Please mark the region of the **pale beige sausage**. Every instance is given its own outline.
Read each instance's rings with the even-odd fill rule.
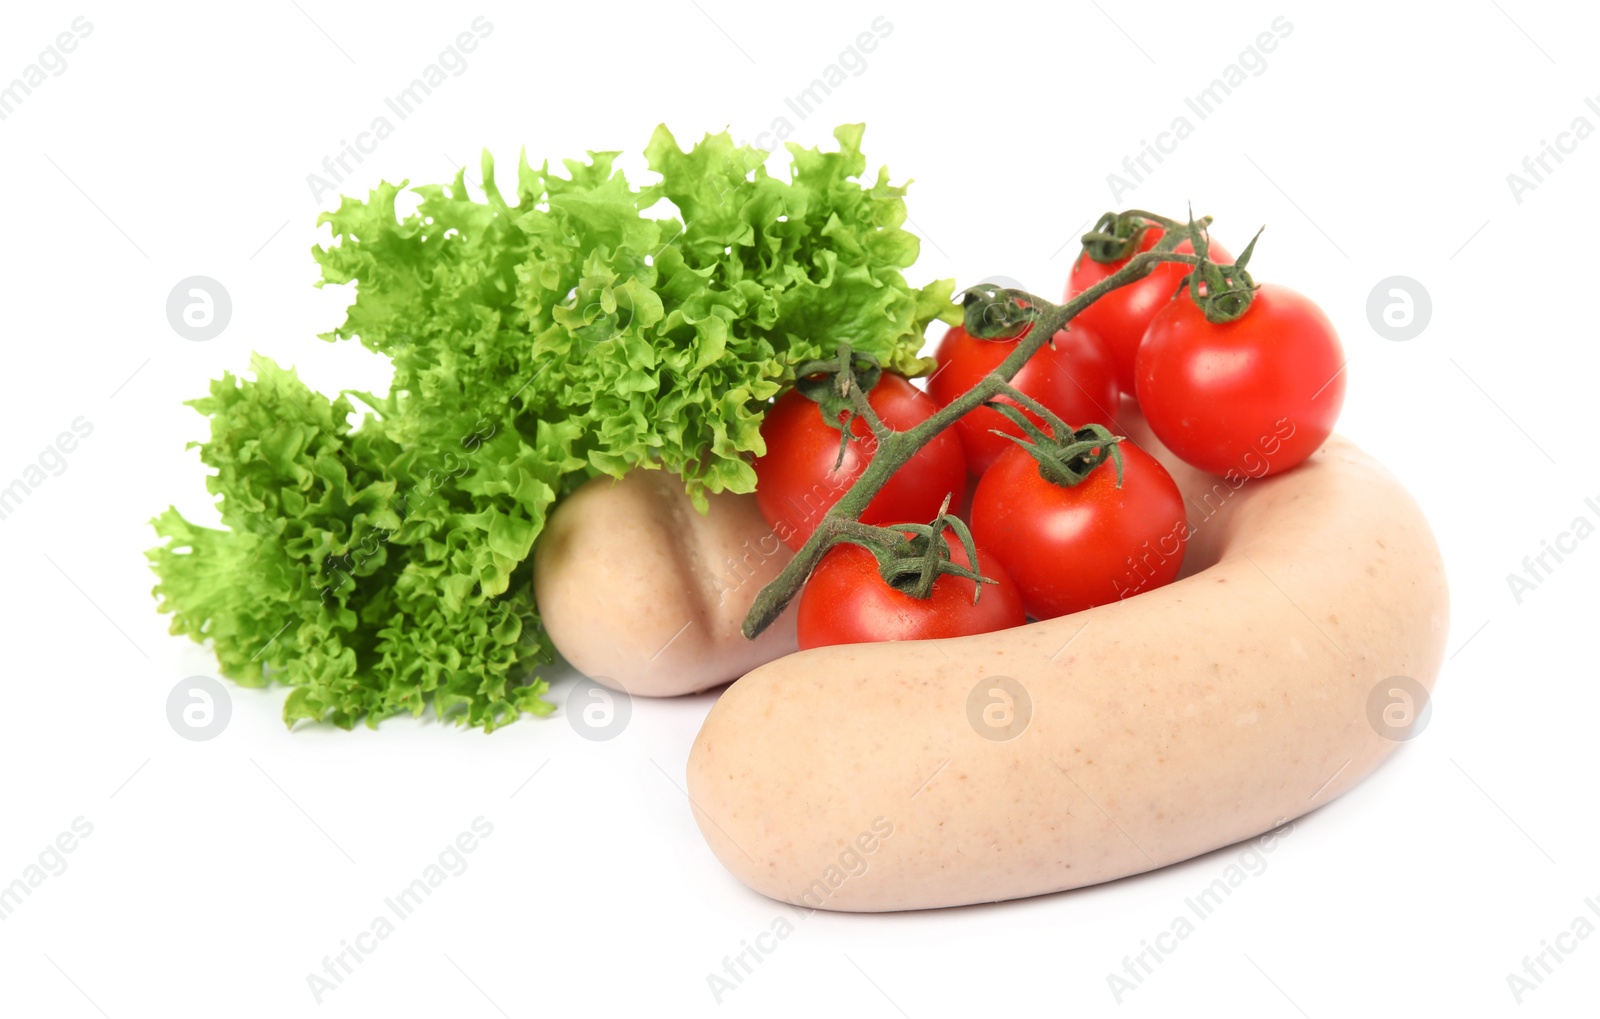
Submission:
[[[1299,469],[1237,488],[1173,462],[1136,419],[1124,421],[1173,471],[1190,504],[1191,546],[1184,579],[1122,602],[1008,631],[937,642],[838,646],[802,652],[757,669],[730,687],[711,712],[691,752],[687,783],[700,827],[718,858],[749,887],[777,899],[854,912],[930,908],[1035,895],[1101,882],[1177,862],[1249,837],[1325,804],[1364,778],[1395,747],[1368,722],[1369,695],[1381,681],[1402,674],[1431,689],[1441,663],[1448,613],[1446,582],[1434,539],[1416,503],[1379,464],[1338,436]],[[1028,727],[1010,743],[985,740],[968,720],[968,692],[996,675],[1017,679],[1033,700]],[[878,818],[893,834],[860,839]]]
[[[685,492],[681,477],[664,471],[634,470],[618,481],[605,476],[590,480],[560,503],[535,544],[534,586],[538,610],[555,647],[576,669],[606,685],[642,696],[677,696],[721,684],[796,649],[794,611],[790,611],[756,642],[745,641],[738,628],[755,595],[792,556],[765,523],[752,495],[711,494],[708,514],[697,513]]]

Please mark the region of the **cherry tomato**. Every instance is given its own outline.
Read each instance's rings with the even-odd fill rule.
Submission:
[[[884,580],[872,553],[859,545],[841,544],[829,550],[814,570],[801,593],[797,616],[798,644],[801,649],[835,644],[946,638],[975,634],[1022,625],[1026,620],[1023,603],[1014,582],[995,560],[979,548],[979,573],[997,582],[984,585],[977,604],[973,604],[974,581],[951,575],[939,575],[927,600],[897,590]],[[950,531],[946,531],[952,562],[966,567],[969,562],[963,547]]]
[[[1171,582],[1179,572],[1188,535],[1184,506],[1178,487],[1160,463],[1128,440],[1118,444],[1123,458],[1123,485],[1118,489],[1115,463],[1102,462],[1074,487],[1060,486],[1040,475],[1038,462],[1020,447],[1007,451],[981,478],[973,500],[971,527],[975,542],[1006,569],[1019,588],[1028,615],[1041,620],[1115,601]]]
[[[1010,383],[1076,428],[1089,423],[1112,424],[1119,400],[1112,363],[1095,331],[1074,323],[1070,329],[1057,333],[1052,344],[1042,347],[1014,376]],[[1028,330],[1011,339],[987,340],[973,337],[960,326],[952,326],[935,352],[939,367],[928,383],[928,392],[942,407],[957,399],[998,366]],[[961,417],[955,424],[970,471],[979,475],[1015,443],[990,431],[996,429],[1021,437],[1023,429],[996,410],[980,407]],[[1044,425],[1037,415],[1027,412],[1037,425]]]
[[[828,511],[867,468],[877,444],[866,422],[857,416],[850,425],[851,436],[839,469],[834,471],[842,433],[825,422],[820,405],[792,389],[770,408],[760,428],[767,452],[755,461],[757,503],[774,533],[792,549],[799,549]],[[959,440],[948,430],[937,435],[891,478],[868,505],[859,519],[870,524],[932,521],[947,494],[959,500],[966,484],[966,467]],[[867,398],[884,423],[897,430],[908,430],[939,411],[936,402],[901,376],[884,373]]]
[[[1182,263],[1163,263],[1141,280],[1109,292],[1071,320],[1073,326],[1086,325],[1100,336],[1113,362],[1119,391],[1131,394],[1135,391],[1135,357],[1143,336],[1152,319],[1168,304],[1190,267]],[[1066,296],[1069,300],[1127,264],[1127,259],[1112,263],[1099,263],[1081,252],[1071,271]],[[1140,235],[1137,252],[1151,251],[1164,235],[1164,229],[1153,225]],[[1208,255],[1213,262],[1230,263],[1234,257],[1221,245],[1212,240]],[[1185,239],[1175,250],[1180,253],[1193,253],[1191,242]]]
[[[1153,432],[1178,456],[1194,466],[1219,475],[1231,473],[1260,477],[1292,469],[1317,450],[1332,432],[1344,400],[1344,353],[1331,322],[1311,300],[1286,287],[1263,283],[1243,316],[1229,323],[1213,324],[1187,295],[1173,302],[1152,322],[1137,359],[1137,397]]]

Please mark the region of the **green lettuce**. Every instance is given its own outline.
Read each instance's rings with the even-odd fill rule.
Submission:
[[[641,468],[677,471],[702,509],[708,492],[753,490],[763,412],[802,362],[829,355],[843,342],[910,376],[931,367],[917,355],[932,319],[955,320],[951,280],[912,288],[901,274],[918,256],[919,240],[903,229],[905,188],[890,185],[886,169],[866,183],[860,124],[836,129],[837,153],[793,146],[789,180],[769,176],[764,153],[712,134],[686,152],[662,126],[644,151],[657,182],[635,188],[613,164],[618,152],[594,152],[557,174],[519,159],[514,204],[502,194],[487,152],[481,162],[483,201],[470,198],[464,169],[449,185],[418,186],[416,210],[402,218],[395,205],[406,184],[381,186],[324,214],[335,243],[314,250],[326,284],[355,283],[356,299],[328,340],[355,339],[394,365],[387,396],[347,392],[330,401],[263,355],[251,359],[252,380],[226,375],[190,405],[211,418],[210,440],[197,444],[224,527],[199,527],[171,508],[152,522],[164,543],[148,553],[172,632],[211,642],[223,673],[244,685],[289,684],[284,720],[313,719],[344,727],[425,710],[488,730],[528,713],[552,712],[538,668],[554,659],[533,604],[531,551],[552,504],[590,477]]]

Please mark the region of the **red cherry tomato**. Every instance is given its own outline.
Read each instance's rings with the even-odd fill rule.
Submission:
[[[941,575],[935,580],[930,598],[920,599],[891,587],[883,578],[872,553],[859,545],[844,544],[833,547],[818,564],[801,593],[797,616],[798,644],[801,649],[835,644],[946,638],[982,633],[1024,624],[1027,618],[1015,583],[991,556],[979,549],[979,572],[997,583],[984,585],[977,604],[973,604],[974,581],[951,575]],[[949,530],[951,561],[965,567],[969,562],[964,549]]]
[[[1171,582],[1179,572],[1188,534],[1184,505],[1178,487],[1160,463],[1126,439],[1118,445],[1124,461],[1122,487],[1117,487],[1116,465],[1108,460],[1093,469],[1077,486],[1061,487],[1040,475],[1038,462],[1020,447],[1008,451],[982,476],[973,500],[971,527],[975,542],[1004,567],[1017,584],[1029,615],[1040,620],[1115,601]]]
[[[1119,401],[1112,363],[1095,331],[1075,324],[1056,334],[1053,345],[1043,346],[1014,376],[1010,383],[1076,428],[1092,422],[1111,426]],[[960,326],[952,326],[944,336],[935,354],[939,367],[928,383],[928,392],[942,406],[954,401],[997,367],[1027,331],[1012,339],[988,340],[973,337]],[[1021,437],[1023,429],[996,410],[979,407],[960,418],[955,424],[970,471],[979,475],[1015,443],[990,431],[996,429]],[[1028,411],[1036,425],[1044,422]]]
[[[1332,432],[1344,400],[1344,352],[1331,323],[1313,301],[1279,284],[1262,284],[1242,317],[1220,325],[1207,321],[1202,310],[1186,296],[1174,301],[1152,322],[1137,359],[1137,397],[1153,431],[1172,452],[1195,467],[1220,475],[1237,474],[1260,477],[1292,469],[1317,450]]]
[[[1168,304],[1190,267],[1182,263],[1163,263],[1141,280],[1109,292],[1071,320],[1073,326],[1086,325],[1100,336],[1113,362],[1119,391],[1131,394],[1135,391],[1135,357],[1146,329],[1154,317]],[[1072,269],[1066,294],[1069,300],[1126,265],[1127,258],[1114,263],[1099,263],[1081,252]],[[1165,234],[1161,226],[1152,226],[1140,235],[1137,252],[1151,251]],[[1234,257],[1221,245],[1212,240],[1208,254],[1213,262],[1231,263]],[[1185,239],[1175,250],[1180,253],[1193,253],[1191,242]],[[1067,423],[1079,425],[1069,418]]]
[[[851,436],[840,469],[834,470],[842,434],[825,422],[820,405],[792,389],[770,408],[760,429],[767,451],[754,462],[757,504],[776,535],[792,549],[799,549],[828,511],[867,468],[877,444],[866,422],[857,416],[850,425]],[[867,506],[859,519],[870,524],[932,521],[948,493],[954,501],[962,497],[967,471],[959,441],[948,429],[935,437],[892,477]],[[884,373],[867,399],[884,423],[897,430],[909,430],[938,411],[936,402],[900,376]]]

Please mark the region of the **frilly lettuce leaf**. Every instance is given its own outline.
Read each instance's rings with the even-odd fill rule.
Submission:
[[[535,671],[552,657],[532,600],[531,551],[553,502],[589,477],[641,468],[677,471],[702,509],[707,491],[752,491],[762,415],[798,365],[848,344],[911,376],[931,366],[916,356],[930,320],[955,321],[951,280],[913,289],[901,274],[918,256],[919,240],[905,230],[904,187],[890,186],[886,169],[865,184],[860,124],[836,129],[837,153],[789,146],[793,159],[788,181],[767,174],[764,152],[710,134],[686,153],[662,126],[644,151],[658,182],[633,188],[606,151],[564,164],[565,175],[518,160],[513,203],[501,191],[488,153],[481,161],[483,202],[470,197],[463,169],[449,185],[419,185],[417,210],[402,219],[395,206],[404,184],[386,184],[323,215],[336,240],[314,251],[326,284],[355,283],[356,299],[328,340],[355,339],[393,363],[388,395],[345,393],[330,401],[266,357],[252,358],[253,381],[226,375],[191,405],[211,418],[211,438],[199,445],[224,529],[196,526],[171,509],[152,522],[164,544],[150,552],[161,611],[173,613],[172,631],[212,643],[223,673],[246,685],[290,684],[284,720],[325,720],[343,727],[425,709],[487,730],[521,716],[553,711]]]

